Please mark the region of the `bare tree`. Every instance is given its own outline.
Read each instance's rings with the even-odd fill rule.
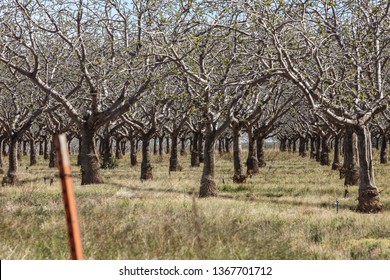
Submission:
[[[18,183],[18,145],[19,141],[21,141],[23,136],[31,127],[36,119],[42,115],[48,108],[49,104],[49,95],[42,94],[38,88],[34,86],[27,80],[20,78],[15,72],[13,76],[8,76],[11,80],[0,80],[1,86],[0,102],[1,106],[0,113],[0,123],[6,133],[7,137],[9,140],[9,160],[7,176],[3,178],[3,184],[9,184],[14,185]]]

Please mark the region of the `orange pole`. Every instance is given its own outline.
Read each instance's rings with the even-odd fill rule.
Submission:
[[[69,242],[71,251],[72,259],[75,260],[82,260],[83,256],[81,236],[76,205],[72,179],[70,162],[66,135],[62,134],[55,137],[55,144],[57,152],[58,164],[62,187],[63,198],[66,216],[66,220],[68,229]]]

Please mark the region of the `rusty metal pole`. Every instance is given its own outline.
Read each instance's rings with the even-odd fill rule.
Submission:
[[[73,184],[71,172],[71,168],[68,149],[66,135],[62,134],[60,135],[56,135],[55,140],[55,144],[57,152],[58,164],[62,187],[62,191],[67,223],[69,240],[72,258],[74,260],[82,260],[83,256],[81,236],[76,205],[74,193],[73,188]]]

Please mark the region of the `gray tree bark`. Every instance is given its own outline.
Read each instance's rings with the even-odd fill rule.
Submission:
[[[130,164],[132,167],[137,165],[138,163],[137,157],[137,153],[136,142],[134,138],[131,138],[130,141]]]
[[[379,198],[379,191],[375,184],[374,177],[374,171],[372,161],[372,147],[371,138],[369,130],[364,124],[360,126],[356,126],[355,130],[357,134],[358,139],[359,157],[359,194],[358,201],[359,201],[357,209],[359,212],[370,213],[375,213],[379,212],[384,208]]]
[[[57,154],[56,150],[54,146],[54,133],[52,136],[52,139],[50,143],[50,149],[49,164],[49,168],[56,168],[57,166]]]
[[[108,167],[112,162],[113,158],[112,158],[111,139],[109,133],[104,133],[103,137],[101,140],[101,153],[103,157],[103,162],[102,164],[103,168]]]
[[[184,136],[180,138],[181,147],[180,151],[180,155],[182,156],[186,156],[187,154],[186,143],[186,139],[185,134]]]
[[[32,137],[30,140],[30,166],[33,166],[37,164],[37,156],[35,144],[35,141]]]
[[[321,153],[320,164],[324,166],[326,165],[330,165],[330,155],[329,157],[330,151],[329,142],[329,138],[324,136],[323,138],[322,136],[321,147]]]
[[[233,135],[233,151],[234,171],[233,182],[236,183],[242,183],[246,180],[246,176],[244,174],[243,162],[242,157],[242,148],[240,140],[240,132],[241,128],[239,124],[237,123],[233,123],[232,127]]]
[[[199,134],[198,143],[198,148],[199,158],[199,162],[202,163],[204,162],[204,137],[203,133],[201,133]]]
[[[260,134],[260,135],[257,136],[256,141],[257,155],[258,163],[259,168],[267,166],[266,165],[265,157],[264,146],[264,136]]]
[[[358,161],[357,138],[354,132],[353,128],[348,126],[345,133],[344,140],[344,162],[342,170],[339,172],[344,173],[345,179],[344,184],[345,186],[358,185],[359,179],[359,165]]]
[[[44,160],[48,160],[49,158],[49,154],[48,141],[46,137],[45,136],[44,143]]]
[[[18,176],[18,151],[19,145],[17,136],[11,136],[9,140],[9,164],[6,178],[3,178],[3,183],[8,183],[6,184],[14,185],[18,184],[19,179]]]
[[[3,148],[5,137],[2,137],[0,136],[0,174],[4,174],[4,168],[3,153],[1,151],[3,151]]]
[[[247,175],[254,175],[258,173],[259,173],[259,166],[257,158],[257,153],[256,140],[254,135],[252,134],[254,133],[249,132],[250,129],[248,129],[248,141],[249,141],[248,146],[248,155],[246,163],[247,167]]]
[[[94,130],[89,128],[87,124],[84,124],[81,133],[81,150],[80,154],[81,172],[82,177],[81,182],[82,185],[99,184],[103,183],[103,179],[101,174],[100,165],[99,159],[96,153],[95,132]]]
[[[156,155],[157,155],[158,151],[158,146],[157,139],[158,141],[158,136],[156,136],[154,137],[153,146],[153,154]]]
[[[200,166],[199,157],[199,153],[198,149],[199,147],[198,142],[199,134],[198,132],[194,132],[193,134],[193,138],[191,154],[191,167],[198,167]]]
[[[299,155],[302,157],[306,157],[306,144],[305,146],[306,139],[302,136],[300,136],[299,139]]]
[[[153,179],[152,167],[151,162],[149,145],[150,147],[150,136],[146,135],[142,135],[142,155],[141,170],[141,174],[140,179],[143,180],[148,180]]]
[[[179,161],[178,154],[178,135],[176,134],[172,134],[171,137],[172,144],[171,142],[170,160],[169,171],[173,171],[173,172],[182,170],[182,168]]]
[[[116,159],[122,159],[123,157],[122,147],[121,143],[121,139],[118,137],[116,137],[116,146],[115,155]]]
[[[388,150],[388,139],[384,133],[382,136],[382,139],[380,153],[380,162],[381,164],[385,164],[388,163],[387,148]]]
[[[163,158],[163,144],[164,136],[162,135],[163,136],[158,136],[158,152],[160,160],[164,159]]]
[[[200,188],[199,197],[204,197],[217,196],[217,188],[216,183],[214,179],[215,173],[215,138],[211,133],[211,128],[207,128],[210,132],[206,133],[204,148],[204,165],[201,180],[201,184]]]
[[[316,151],[315,158],[317,162],[320,162],[321,160],[321,138],[318,134],[316,137]]]
[[[340,170],[341,166],[340,161],[340,139],[339,135],[336,135],[334,141],[334,156],[332,166],[332,170]]]

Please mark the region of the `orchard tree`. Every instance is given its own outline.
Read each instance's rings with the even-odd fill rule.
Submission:
[[[50,108],[49,95],[41,92],[36,86],[32,85],[30,81],[23,77],[12,71],[13,74],[2,76],[0,82],[0,123],[9,141],[9,160],[7,176],[3,178],[3,184],[15,185],[19,182],[18,175],[18,150],[19,142],[22,141],[24,135],[31,127],[36,119],[38,118]]]
[[[147,100],[145,96],[145,102],[139,103],[134,107],[132,109],[128,114],[122,115],[122,120],[140,135],[140,138],[142,142],[142,153],[141,172],[140,179],[143,181],[153,179],[153,175],[150,150],[150,142],[154,137],[158,130],[162,128],[165,115],[163,113],[166,109],[165,105],[166,99],[159,100],[157,95],[153,91],[148,93]]]

